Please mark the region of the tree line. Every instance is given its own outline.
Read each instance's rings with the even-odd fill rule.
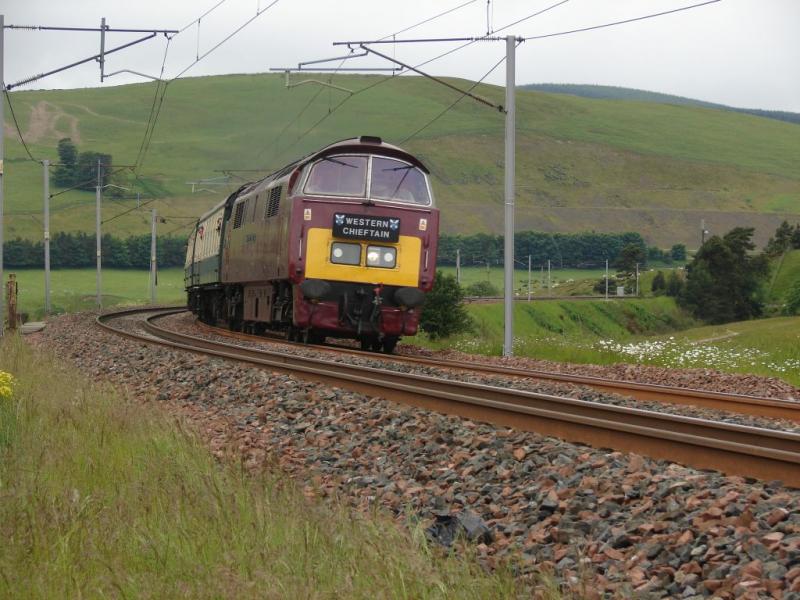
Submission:
[[[515,255],[520,262],[526,263],[529,254],[533,263],[537,265],[545,264],[549,258],[556,267],[586,268],[601,267],[607,259],[612,263],[617,262],[625,247],[632,246],[641,249],[641,260],[642,266],[647,259],[669,261],[686,259],[686,247],[682,244],[676,244],[666,251],[653,247],[648,248],[642,236],[638,232],[608,233],[585,232],[579,233],[549,233],[533,231],[515,232]],[[462,266],[477,264],[485,265],[501,262],[503,256],[504,236],[480,233],[469,235],[456,235],[440,234],[437,265],[456,265],[456,251],[460,249]]]
[[[94,267],[96,263],[96,239],[94,234],[58,232],[50,239],[51,268],[75,268]],[[122,239],[105,233],[102,237],[102,262],[104,267],[113,268],[150,269],[150,234],[132,236]],[[18,238],[4,242],[4,263],[9,268],[44,268],[44,251],[43,242]],[[157,260],[160,267],[184,266],[187,241],[186,237],[158,237],[157,250]]]
[[[785,219],[776,230],[774,235],[770,238],[765,248],[765,252],[769,257],[774,258],[791,249],[800,249],[800,222],[792,226]]]

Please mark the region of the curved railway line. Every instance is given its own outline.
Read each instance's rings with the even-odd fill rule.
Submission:
[[[707,469],[768,480],[781,480],[792,487],[800,487],[800,434],[597,403],[546,394],[450,380],[371,367],[359,366],[265,349],[253,349],[168,330],[156,324],[160,318],[182,312],[182,308],[160,309],[146,308],[111,313],[98,317],[97,324],[117,334],[174,348],[254,365],[424,408],[553,436],[598,447],[633,452]],[[141,332],[125,330],[113,326],[114,319],[148,314],[140,324]],[[729,396],[688,389],[691,395]],[[765,407],[764,401],[783,402],[760,398],[754,405]],[[477,369],[472,362],[455,368]],[[451,367],[450,363],[436,361],[436,367]],[[537,377],[524,370],[525,377]]]
[[[628,396],[638,400],[654,401],[720,410],[755,416],[781,419],[800,423],[800,402],[796,401],[663,385],[547,371],[517,368],[478,362],[451,360],[438,358],[434,359],[393,354],[381,355],[382,359],[425,367],[462,370],[474,372],[587,386],[599,391]],[[197,320],[199,328],[215,335],[240,340],[267,341],[293,347],[308,348],[308,345],[283,339],[231,332],[226,329],[210,326]],[[331,345],[314,345],[314,351],[351,354],[371,358],[378,356],[374,352],[362,351],[354,348]]]

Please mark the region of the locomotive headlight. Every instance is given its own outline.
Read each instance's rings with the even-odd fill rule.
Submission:
[[[396,264],[397,251],[394,247],[369,246],[367,249],[367,266],[385,268],[394,268]]]
[[[361,261],[361,244],[353,244],[336,242],[332,244],[330,258],[331,262],[336,264],[359,265]]]

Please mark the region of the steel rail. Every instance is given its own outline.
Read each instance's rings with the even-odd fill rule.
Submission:
[[[614,380],[601,377],[513,367],[476,362],[395,355],[381,355],[382,359],[434,368],[456,369],[477,372],[587,386],[600,391],[629,396],[636,399],[715,409],[754,416],[781,419],[800,423],[800,401],[796,401],[732,393],[622,380]],[[267,340],[298,347],[309,347],[306,345],[277,338],[235,333],[197,321],[198,327],[219,335],[258,341]],[[335,346],[314,346],[315,351],[346,352],[361,356],[376,358],[376,353]]]
[[[181,310],[135,309],[98,317],[98,323],[111,331],[147,342],[253,365],[352,390],[437,411],[552,436],[597,447],[633,452],[690,465],[699,468],[719,470],[726,473],[771,480],[780,480],[791,486],[800,487],[800,435],[797,434],[609,405],[550,395],[404,373],[264,350],[255,350],[180,333],[159,327],[153,321]],[[119,316],[127,316],[138,312],[154,312],[143,323],[144,335],[115,329],[108,322]]]

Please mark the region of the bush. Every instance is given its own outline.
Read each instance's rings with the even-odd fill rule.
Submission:
[[[453,275],[445,275],[437,270],[432,291],[427,295],[424,303],[420,320],[420,327],[433,339],[442,338],[468,331],[472,328],[472,321],[463,304],[464,292]]]
[[[610,275],[608,279],[608,295],[616,295],[617,291],[617,287],[625,284],[624,278],[620,278]],[[605,295],[606,289],[606,282],[605,278],[598,279],[592,288],[594,292],[601,295]]]
[[[489,281],[480,281],[469,285],[466,289],[466,296],[487,297],[499,296],[501,291]]]
[[[680,295],[684,288],[685,283],[683,279],[678,273],[677,271],[673,270],[666,281],[665,290],[666,295],[670,297],[677,297]]]
[[[664,293],[666,289],[666,280],[663,271],[659,270],[653,278],[651,286],[651,290],[654,295],[660,295]]]
[[[687,252],[685,244],[674,244],[671,248],[670,252],[670,256],[672,260],[679,261],[685,261],[687,258]]]

